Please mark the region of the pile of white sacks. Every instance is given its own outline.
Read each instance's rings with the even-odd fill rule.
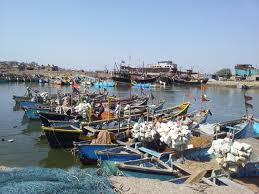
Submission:
[[[215,140],[212,142],[212,146],[208,151],[209,154],[214,154],[219,164],[230,171],[236,172],[239,166],[244,166],[247,161],[249,161],[252,152],[252,148],[251,145],[245,143],[241,143],[236,141],[232,142],[230,138],[225,138],[223,139],[219,139]]]
[[[150,142],[153,140],[160,139],[160,141],[177,150],[184,149],[187,145],[192,136],[191,131],[190,131],[188,126],[175,122],[170,121],[166,123],[161,123],[161,124],[157,126],[152,126],[154,125],[150,122],[145,122],[140,124],[136,123],[133,127],[132,132],[132,136],[137,139],[141,141],[145,141]]]
[[[81,103],[75,107],[75,112],[82,116],[84,118],[86,118],[87,115],[90,111],[91,105],[88,103],[82,102],[84,103]]]

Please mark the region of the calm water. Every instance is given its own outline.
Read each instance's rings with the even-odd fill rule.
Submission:
[[[34,166],[67,168],[73,166],[80,166],[79,162],[75,161],[69,149],[63,150],[56,150],[50,149],[46,140],[39,140],[38,138],[41,132],[41,126],[40,122],[27,120],[22,110],[16,110],[14,101],[12,98],[13,95],[24,95],[26,85],[23,83],[9,83],[5,84],[1,83],[0,86],[0,139],[4,138],[6,141],[0,141],[0,165],[13,166]],[[210,100],[204,107],[206,106],[210,108],[213,114],[208,121],[211,122],[216,122],[238,118],[245,113],[243,94],[240,89],[230,88],[210,87],[207,92],[207,95]],[[189,100],[191,103],[190,111],[201,107],[199,101],[191,100],[184,96],[187,94],[191,94],[198,99],[200,92],[199,88],[185,87],[173,87],[169,87],[156,89],[152,89],[154,96],[158,99],[166,100],[167,106],[179,103],[184,100]],[[251,102],[254,107],[254,114],[256,118],[259,118],[259,110],[255,107],[259,107],[259,94],[259,90],[248,90],[247,94],[254,98]],[[130,89],[126,88],[109,89],[110,94],[125,96],[129,95]],[[35,84],[33,87],[38,88],[42,91],[48,91],[55,92],[57,89],[42,85]],[[140,94],[140,89],[132,89],[131,92],[135,94]],[[7,139],[14,139],[14,143],[8,143]],[[65,87],[64,90],[70,91],[71,87]],[[148,93],[151,91],[147,90],[144,92]],[[251,131],[247,133],[251,135]],[[93,87],[91,90],[95,90]]]

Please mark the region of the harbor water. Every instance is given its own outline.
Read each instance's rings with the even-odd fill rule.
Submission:
[[[80,162],[75,160],[70,150],[71,149],[50,149],[46,140],[39,139],[41,132],[41,125],[40,121],[29,121],[24,114],[24,111],[17,109],[15,102],[12,98],[13,95],[24,95],[27,84],[23,83],[1,83],[0,86],[0,148],[0,165],[15,167],[35,166],[46,167],[52,167],[67,168],[76,166],[80,166]],[[191,103],[190,111],[203,107],[211,108],[212,116],[209,117],[208,122],[219,122],[227,120],[239,118],[246,113],[244,102],[244,94],[242,90],[236,88],[214,87],[210,87],[206,92],[209,101],[201,105],[199,97],[201,92],[199,87],[187,87],[172,86],[168,87],[150,88],[144,90],[143,92],[150,95],[151,91],[155,98],[153,101],[164,100],[166,101],[165,107],[178,104],[183,101],[190,101]],[[143,95],[140,88],[108,88],[109,94],[119,96],[129,96],[131,94]],[[254,110],[249,110],[249,114],[253,113],[255,118],[259,118],[259,110],[255,108],[259,106],[259,94],[259,90],[247,90],[247,95],[254,97],[250,102],[254,107]],[[41,91],[45,91],[55,93],[57,88],[46,85],[33,84],[32,87]],[[66,91],[71,91],[71,86],[61,88]],[[247,136],[252,136],[253,134],[252,130],[247,132]],[[93,86],[92,91],[96,90],[98,92],[99,88],[94,88]],[[14,142],[7,142],[13,138]]]

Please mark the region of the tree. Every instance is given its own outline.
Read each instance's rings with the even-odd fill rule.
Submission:
[[[232,75],[231,70],[227,68],[222,68],[224,69],[220,69],[220,70],[216,72],[216,75],[219,77],[223,77],[229,79]]]

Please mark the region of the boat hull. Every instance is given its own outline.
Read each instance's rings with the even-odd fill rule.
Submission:
[[[76,130],[57,129],[53,128],[43,127],[44,132],[46,136],[50,147],[53,148],[69,148],[73,147],[73,142],[75,141],[79,141],[81,132],[82,131]]]
[[[46,109],[30,108],[25,108],[25,114],[27,117],[28,118],[31,120],[39,120],[40,118],[40,114],[39,116],[38,111],[45,112],[50,112],[50,109]]]
[[[98,158],[96,154],[96,151],[100,151],[105,150],[111,148],[117,147],[119,145],[115,144],[90,144],[90,142],[86,143],[80,144],[77,145],[80,155],[80,161],[83,163],[81,164],[86,164],[90,163],[95,162],[99,159]]]

